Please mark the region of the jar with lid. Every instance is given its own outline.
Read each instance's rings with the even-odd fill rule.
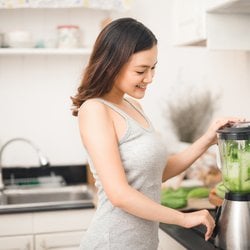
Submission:
[[[79,48],[80,46],[80,31],[79,26],[73,25],[61,25],[57,27],[58,33],[58,40],[57,47],[60,48]]]

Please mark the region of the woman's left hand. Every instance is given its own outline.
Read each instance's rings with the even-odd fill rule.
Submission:
[[[243,122],[247,119],[244,118],[232,117],[226,117],[224,118],[218,119],[212,123],[204,135],[207,138],[209,146],[217,143],[217,138],[216,131],[221,128],[225,126],[230,126],[235,123],[239,122]]]

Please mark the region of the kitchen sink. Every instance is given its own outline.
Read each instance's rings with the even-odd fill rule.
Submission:
[[[86,185],[80,185],[78,186],[68,186],[52,188],[42,188],[20,189],[7,189],[2,192],[0,196],[0,212],[15,211],[38,211],[68,208],[93,207],[93,193],[91,189]]]

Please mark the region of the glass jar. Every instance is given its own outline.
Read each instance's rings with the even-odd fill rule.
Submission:
[[[58,40],[57,47],[60,48],[79,48],[80,46],[80,31],[79,26],[73,25],[62,25],[57,27],[58,33]]]

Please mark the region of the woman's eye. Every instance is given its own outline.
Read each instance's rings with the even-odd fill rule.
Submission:
[[[137,74],[143,74],[145,72],[143,71],[144,72],[139,71],[136,71]]]

